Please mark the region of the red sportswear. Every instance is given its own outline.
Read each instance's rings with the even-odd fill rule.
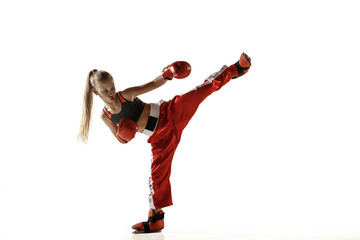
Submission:
[[[158,113],[158,120],[154,131],[148,140],[152,147],[152,153],[151,176],[149,179],[150,194],[149,198],[150,208],[154,209],[158,209],[173,205],[172,200],[170,178],[172,161],[176,149],[180,141],[182,133],[184,129],[196,111],[200,103],[208,96],[219,89],[233,78],[233,74],[229,68],[226,68],[219,76],[212,80],[208,79],[201,85],[185,94],[175,96],[171,101],[161,102],[160,109]]]

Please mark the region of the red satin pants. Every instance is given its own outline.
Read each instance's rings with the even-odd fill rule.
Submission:
[[[152,153],[151,176],[149,179],[150,194],[149,198],[150,208],[154,209],[158,209],[173,205],[171,191],[170,177],[172,160],[176,149],[180,141],[182,133],[184,129],[196,111],[200,103],[208,96],[219,89],[233,78],[231,71],[227,68],[217,77],[213,80],[207,80],[201,85],[183,95],[177,95],[172,100],[164,102],[160,105],[160,112],[157,126],[153,134],[149,137],[148,142],[152,147]]]

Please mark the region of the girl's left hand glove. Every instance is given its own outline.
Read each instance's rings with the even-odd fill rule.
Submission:
[[[168,80],[172,80],[174,78],[180,79],[185,78],[190,75],[191,71],[191,67],[190,64],[184,61],[177,61],[173,63],[164,68],[162,72],[162,76],[166,79]]]

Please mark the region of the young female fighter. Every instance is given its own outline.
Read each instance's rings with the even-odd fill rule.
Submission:
[[[151,176],[149,180],[150,194],[149,199],[150,207],[148,221],[135,224],[132,228],[137,230],[133,233],[145,233],[161,231],[164,227],[164,214],[162,208],[172,205],[172,201],[170,181],[171,165],[175,151],[180,141],[182,132],[196,111],[200,103],[213,92],[218,90],[230,80],[241,76],[247,72],[251,65],[251,60],[244,52],[238,61],[229,67],[225,66],[219,71],[210,76],[203,84],[185,94],[175,96],[171,101],[161,101],[157,104],[146,104],[137,97],[161,86],[174,78],[185,78],[191,73],[191,67],[187,62],[179,61],[171,64],[163,69],[162,74],[152,81],[140,86],[131,87],[119,92],[115,92],[114,81],[109,72],[94,69],[88,73],[84,95],[83,108],[79,137],[83,142],[87,142],[92,107],[93,93],[99,96],[106,104],[100,116],[112,133],[120,142],[125,144],[132,140],[137,132],[141,132],[149,136],[148,141],[152,147],[152,153]]]

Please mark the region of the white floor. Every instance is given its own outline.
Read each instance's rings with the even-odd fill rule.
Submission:
[[[123,240],[127,239],[136,240],[356,240],[360,239],[359,236],[343,235],[332,235],[334,236],[326,235],[321,236],[297,235],[283,235],[249,234],[220,233],[193,233],[167,232],[162,233],[140,234],[123,235],[120,239]]]

